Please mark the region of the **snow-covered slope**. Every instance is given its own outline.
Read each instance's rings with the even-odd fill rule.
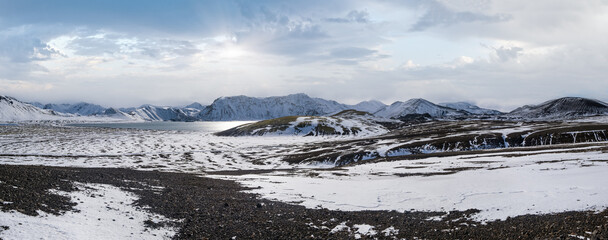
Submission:
[[[188,105],[180,109],[186,114],[186,115],[192,119],[198,119],[200,113],[206,106],[203,105],[197,102],[195,102],[193,103]]]
[[[112,118],[119,120],[134,121],[196,121],[199,114],[203,106],[198,103],[191,104],[184,108],[172,107],[162,107],[150,105],[143,105],[139,107],[123,108],[105,108],[99,105],[92,104],[82,102],[84,103],[72,104],[47,104],[33,103],[40,105],[43,109],[47,109],[59,114],[63,113],[67,116],[90,116],[90,118],[81,118],[80,121],[105,121]],[[95,117],[101,117],[105,119],[95,119]]]
[[[49,109],[42,109],[27,103],[22,102],[12,97],[0,96],[0,121],[5,122],[10,122],[45,121],[65,121],[72,122],[125,121],[144,121],[139,115],[131,115],[114,108],[108,108],[101,112],[86,116],[79,116],[78,112],[85,114],[87,110],[95,109],[96,105],[88,104],[76,104],[68,106],[61,106],[76,111],[76,114],[59,112]],[[82,106],[84,108],[78,108],[78,106]]]
[[[220,136],[313,136],[370,136],[383,134],[389,131],[374,120],[378,119],[369,113],[352,110],[346,110],[331,116],[289,116],[266,120],[243,125],[218,133],[216,134]]]
[[[455,116],[462,115],[467,115],[466,112],[442,106],[437,105],[424,99],[416,98],[415,99],[411,99],[405,102],[401,102],[399,101],[392,104],[383,108],[375,113],[373,113],[377,116],[388,118],[397,118],[405,116],[409,114],[428,114],[433,117]]]
[[[607,115],[608,113],[608,104],[598,100],[576,97],[565,97],[562,98],[551,100],[538,105],[527,105],[516,109],[509,113],[508,116],[512,117],[528,119],[557,119],[572,118],[584,116]]]
[[[459,110],[463,110],[472,114],[485,115],[498,115],[502,114],[502,112],[495,110],[491,109],[481,108],[473,104],[465,102],[452,102],[450,103],[439,103],[439,105]]]
[[[130,115],[138,116],[137,117],[146,121],[192,121],[197,120],[193,117],[188,116],[182,109],[170,107],[161,107],[149,105],[145,105],[128,112],[126,112]]]
[[[348,106],[352,109],[365,112],[372,113],[376,112],[383,108],[387,106],[387,105],[379,101],[373,100],[369,100],[371,101],[364,101],[359,103],[355,105]]]
[[[198,120],[199,115],[201,111],[201,110],[193,108],[181,108],[180,110],[185,114],[191,119]]]
[[[39,108],[42,109],[44,108],[45,104],[43,104],[39,102],[26,102],[29,104]]]
[[[46,109],[52,110],[56,112],[74,114],[82,116],[86,116],[103,113],[107,109],[99,105],[82,102],[81,103],[71,104],[46,104],[41,108]]]
[[[9,121],[20,121],[43,120],[57,120],[63,118],[63,117],[49,110],[44,110],[27,103],[22,102],[14,98],[0,95],[0,121],[8,122]]]
[[[138,115],[133,112],[131,112],[131,114],[127,113],[115,108],[108,108],[102,113],[96,116],[127,121],[145,121],[145,119],[143,119]]]
[[[287,116],[317,116],[333,114],[349,108],[348,106],[337,102],[318,98],[312,98],[304,94],[293,94],[286,96],[258,98],[244,96],[222,97],[215,100],[212,104],[201,111],[198,119],[212,121],[237,120],[256,120],[277,118]]]

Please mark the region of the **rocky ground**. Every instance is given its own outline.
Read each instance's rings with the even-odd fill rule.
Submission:
[[[148,226],[169,225],[179,228],[176,239],[293,239],[350,239],[358,237],[365,239],[398,239],[402,238],[445,239],[570,239],[575,238],[608,239],[608,211],[598,212],[569,212],[546,215],[526,215],[482,224],[467,219],[478,210],[447,212],[424,212],[362,211],[353,212],[335,211],[320,208],[308,209],[301,206],[261,199],[257,195],[243,192],[245,188],[232,181],[207,178],[192,174],[109,168],[76,168],[0,165],[0,202],[9,203],[0,205],[2,211],[14,210],[29,215],[36,215],[38,210],[56,214],[72,211],[76,204],[68,198],[48,190],[75,191],[74,182],[109,184],[134,193],[140,198],[135,205],[178,221],[155,223],[147,221]],[[376,235],[364,234],[360,223],[374,226]],[[0,233],[5,230],[7,226],[0,226]]]

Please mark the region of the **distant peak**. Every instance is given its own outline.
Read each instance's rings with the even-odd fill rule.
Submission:
[[[108,115],[116,114],[120,112],[120,110],[111,107],[111,108],[106,109],[103,113],[103,114]]]
[[[608,104],[598,100],[579,97],[563,97],[556,99],[550,100],[537,105],[527,105],[513,110],[510,114],[512,115],[531,118],[551,118],[555,119],[560,118],[569,118],[578,116],[593,115],[602,115],[608,113]]]
[[[288,96],[292,96],[303,97],[309,97],[307,94],[303,93],[297,93],[293,94],[289,94]]]
[[[287,98],[302,98],[306,99],[311,98],[307,94],[301,93],[294,93],[296,94],[292,94],[281,96],[261,97],[252,97],[244,95],[230,96],[223,96],[218,98],[213,102],[217,101],[222,100],[237,100],[256,99],[268,99]]]
[[[0,95],[0,100],[17,100],[15,98],[8,96],[6,96]]]
[[[447,107],[458,109],[464,109],[475,108],[479,108],[478,106],[474,104],[469,102],[465,102],[461,101],[462,102],[449,102],[439,103],[438,105],[442,106]]]
[[[554,104],[562,104],[575,103],[579,103],[595,105],[601,105],[608,106],[608,104],[605,103],[601,101],[594,99],[579,97],[564,97],[556,99],[547,101],[539,105]]]
[[[462,101],[457,101],[459,102],[447,102],[439,103],[439,105],[457,105],[455,104],[460,105],[475,105],[474,103]]]
[[[384,103],[380,101],[372,99],[373,100],[368,100],[360,102],[359,104],[369,103],[374,104],[383,104],[384,106]]]
[[[411,104],[417,104],[428,103],[432,104],[431,102],[425,99],[419,98],[413,98],[406,101],[406,103]]]
[[[198,102],[194,102],[190,104],[185,106],[185,108],[192,108],[201,110],[205,107],[203,105]]]
[[[580,97],[564,97],[556,99],[557,100],[591,100],[591,99]]]
[[[286,96],[280,97],[278,98],[283,98],[300,99],[312,99],[311,97],[306,94],[302,93],[297,93],[295,94],[290,94]]]

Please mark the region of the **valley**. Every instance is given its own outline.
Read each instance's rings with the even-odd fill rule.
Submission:
[[[6,113],[25,113],[17,116],[39,116],[28,120],[11,121],[0,127],[1,190],[0,236],[24,237],[25,228],[51,226],[46,219],[69,222],[76,218],[89,223],[97,221],[122,230],[112,232],[119,239],[136,233],[147,239],[208,237],[212,238],[293,236],[297,238],[326,239],[358,238],[373,239],[483,237],[512,238],[523,235],[533,238],[583,238],[604,237],[608,234],[607,213],[608,122],[603,105],[584,99],[564,98],[505,114],[461,104],[440,106],[419,98],[382,107],[372,102],[360,106],[381,108],[376,114],[355,110],[302,110],[301,114],[285,116],[294,109],[267,115],[269,111],[254,110],[263,115],[240,115],[267,120],[247,122],[238,126],[223,123],[224,128],[197,129],[189,122],[125,121],[120,118],[58,114],[4,97]],[[58,237],[76,238],[79,232],[68,223],[44,230]],[[136,124],[155,123],[153,128],[119,128],[103,122]],[[258,103],[239,102],[238,112],[246,113]],[[93,209],[119,209],[99,215],[90,211],[81,211],[84,206]],[[103,235],[109,230],[92,223],[86,226]],[[148,106],[149,117],[164,115]],[[227,119],[237,119],[237,115],[227,113],[216,116]],[[95,122],[100,125],[73,124]],[[117,109],[116,114],[127,114]]]

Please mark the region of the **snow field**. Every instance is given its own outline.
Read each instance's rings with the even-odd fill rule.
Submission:
[[[545,153],[534,155],[527,154],[502,156],[478,156],[471,159],[460,156],[356,165],[330,171],[301,171],[295,174],[277,173],[258,175],[231,176],[226,178],[236,180],[249,187],[256,188],[250,191],[260,194],[266,198],[297,203],[312,208],[319,206],[331,209],[353,211],[363,210],[432,211],[443,211],[477,209],[482,211],[473,217],[479,221],[490,221],[527,214],[541,214],[567,211],[602,210],[608,207],[608,153],[590,150],[584,153]],[[441,174],[454,169],[460,170],[454,173]]]
[[[526,214],[552,213],[574,210],[601,210],[608,207],[608,173],[608,154],[601,145],[574,144],[562,149],[479,154],[362,164],[327,170],[318,169],[334,167],[326,163],[291,165],[281,159],[283,155],[299,153],[319,142],[341,140],[345,138],[337,137],[218,137],[207,133],[171,131],[143,131],[139,130],[50,127],[0,128],[0,156],[4,164],[17,164],[82,167],[121,167],[148,170],[156,170],[201,173],[220,170],[283,169],[296,169],[292,172],[279,171],[270,173],[235,176],[207,175],[213,177],[236,180],[249,187],[261,187],[252,191],[266,198],[296,203],[313,208],[319,205],[326,208],[353,211],[361,210],[436,211],[465,210],[473,208],[482,210],[475,216],[475,220],[488,221]],[[384,153],[393,146],[404,143],[399,140],[381,140],[372,146],[364,146]]]
[[[138,198],[132,193],[123,191],[119,188],[110,185],[100,184],[78,184],[80,191],[68,192],[56,192],[70,197],[72,201],[78,203],[75,207],[78,211],[70,211],[58,216],[40,211],[38,216],[30,216],[15,211],[5,212],[0,212],[0,225],[10,227],[2,231],[0,236],[5,239],[169,239],[176,233],[174,228],[165,228],[151,229],[144,226],[144,221],[149,220],[156,222],[166,220],[163,216],[150,213],[140,208],[130,205]]]

